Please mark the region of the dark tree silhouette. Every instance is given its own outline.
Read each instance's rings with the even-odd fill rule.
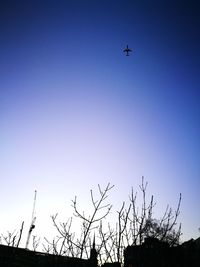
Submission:
[[[24,224],[24,220],[21,225],[20,231],[18,232],[15,230],[11,232],[9,231],[8,230],[6,234],[1,234],[0,239],[0,244],[6,244],[7,246],[18,247],[19,247],[22,235]]]
[[[83,258],[89,258],[89,253],[92,246],[92,242],[95,234],[96,247],[98,254],[98,259],[100,264],[107,262],[115,262],[122,263],[124,248],[130,245],[139,245],[143,243],[146,237],[154,237],[166,242],[171,246],[178,245],[181,233],[181,223],[177,227],[177,222],[180,211],[181,197],[181,193],[179,198],[177,207],[174,213],[171,208],[167,207],[161,219],[155,219],[153,216],[153,210],[155,207],[154,197],[152,195],[149,202],[147,200],[147,184],[142,176],[142,181],[139,187],[142,198],[142,203],[138,207],[137,200],[138,194],[134,192],[132,187],[127,206],[124,201],[119,211],[117,211],[117,218],[115,226],[113,226],[105,220],[108,216],[112,208],[111,204],[107,203],[108,194],[114,186],[109,184],[103,189],[98,185],[99,198],[95,198],[92,190],[90,190],[91,203],[93,211],[88,216],[84,211],[80,211],[78,206],[77,197],[72,201],[72,207],[74,212],[74,216],[70,218],[65,222],[58,222],[58,214],[51,216],[53,224],[57,231],[58,235],[51,242],[45,238],[46,243],[43,245],[45,253],[46,252],[62,255],[73,256]],[[71,230],[75,218],[80,219],[80,231],[79,235]]]
[[[146,237],[156,238],[161,241],[167,242],[171,246],[175,246],[179,244],[181,232],[181,224],[177,225],[178,217],[180,212],[181,194],[179,198],[176,210],[173,212],[171,207],[167,206],[160,220],[153,217],[153,211],[156,206],[153,195],[148,202],[147,193],[147,184],[142,176],[142,181],[139,187],[142,201],[138,203],[138,193],[132,190],[127,203],[123,202],[120,209],[115,213],[116,217],[114,225],[109,220],[109,215],[113,207],[108,200],[109,192],[115,187],[109,183],[103,190],[99,184],[97,197],[94,195],[93,190],[90,190],[90,207],[87,208],[90,212],[85,212],[80,210],[78,201],[76,196],[72,202],[73,216],[68,219],[64,222],[59,222],[58,214],[52,215],[51,218],[53,225],[56,230],[57,234],[51,241],[45,238],[42,244],[44,252],[59,255],[90,259],[90,252],[95,240],[95,247],[97,251],[99,264],[111,262],[123,263],[123,257],[124,249],[128,246],[141,245],[144,241]],[[0,244],[17,247],[20,245],[24,223],[23,221],[20,231],[7,232],[6,234],[1,234],[0,239]],[[40,238],[33,236],[31,232],[29,237],[32,239],[32,251],[38,249],[40,242]],[[112,211],[112,222],[115,216]],[[79,229],[77,229],[77,222],[74,221],[78,220]]]

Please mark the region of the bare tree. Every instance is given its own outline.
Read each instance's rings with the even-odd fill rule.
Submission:
[[[141,245],[147,237],[154,237],[162,241],[167,242],[171,246],[178,245],[181,233],[181,224],[177,225],[177,220],[180,213],[181,193],[179,198],[177,207],[174,213],[171,208],[167,207],[161,219],[155,219],[153,216],[153,210],[155,206],[154,198],[152,195],[148,203],[147,198],[147,182],[144,182],[144,178],[142,176],[142,181],[140,186],[139,186],[141,194],[142,199],[142,203],[138,206],[137,201],[138,194],[133,192],[133,187],[129,199],[129,203],[126,209],[124,201],[120,210],[116,213],[118,213],[117,221],[115,229],[112,229],[109,224],[107,232],[103,233],[101,226],[100,229],[100,238],[102,242],[102,246],[101,250],[105,253],[106,257],[104,257],[105,261],[109,260],[111,262],[115,261],[123,264],[123,252],[125,248],[129,245]]]
[[[131,237],[132,244],[141,244],[146,237],[154,237],[159,239],[159,240],[168,242],[171,246],[177,244],[181,233],[181,223],[179,226],[177,231],[175,228],[177,224],[178,215],[180,214],[181,194],[179,198],[177,207],[174,214],[172,208],[167,207],[161,219],[157,219],[153,218],[153,208],[155,207],[154,198],[152,195],[149,203],[147,203],[146,198],[147,183],[144,184],[144,178],[142,178],[142,183],[140,187],[142,194],[143,202],[140,214],[138,211],[139,210],[136,204],[136,195],[134,196],[132,191],[130,200],[132,205],[133,210],[132,219],[130,219],[131,225],[134,233]]]
[[[22,235],[24,223],[23,221],[20,229],[20,232],[18,232],[15,230],[11,232],[9,231],[8,230],[6,234],[1,234],[0,239],[0,244],[6,244],[8,246],[18,247],[20,243]]]
[[[105,220],[108,216],[113,206],[107,201],[110,190],[114,187],[109,182],[103,190],[98,184],[98,196],[94,195],[93,190],[90,190],[90,198],[91,210],[88,214],[81,210],[76,196],[72,202],[73,216],[64,222],[59,222],[57,214],[51,216],[52,222],[57,234],[51,241],[45,237],[42,245],[45,252],[57,255],[69,256],[83,258],[89,258],[92,245],[92,239],[95,238],[98,260],[101,265],[106,262],[117,262],[123,265],[123,255],[124,249],[128,246],[140,245],[144,242],[145,238],[153,237],[165,242],[172,246],[178,245],[181,233],[181,224],[177,224],[178,217],[180,213],[181,195],[180,193],[177,207],[174,212],[168,205],[160,219],[154,218],[153,213],[155,206],[154,197],[147,198],[147,184],[142,176],[142,181],[139,187],[139,192],[141,196],[141,202],[138,201],[138,193],[132,190],[127,203],[123,202],[120,209],[116,213],[116,220],[113,226]],[[24,221],[19,231],[8,232],[0,235],[0,244],[18,247],[20,244],[23,231]],[[40,238],[32,235],[32,248],[35,252],[40,243]],[[80,228],[74,231],[74,221],[78,219]],[[32,221],[30,231],[32,231],[34,225]]]
[[[14,246],[12,247],[16,246],[17,233],[15,229],[13,232],[7,231],[7,233],[6,234],[2,234],[1,237],[1,241],[2,245],[4,243],[8,246]]]
[[[144,242],[145,238],[154,237],[166,242],[171,246],[178,245],[181,233],[181,224],[177,226],[177,220],[180,212],[181,194],[179,198],[177,207],[174,213],[168,205],[161,219],[155,219],[153,216],[153,211],[155,207],[154,197],[147,198],[147,187],[148,183],[144,181],[144,177],[139,187],[141,195],[141,201],[138,205],[138,192],[134,193],[133,187],[127,203],[123,202],[117,214],[116,224],[113,226],[109,223],[105,223],[105,220],[110,212],[112,205],[106,202],[108,194],[113,187],[108,183],[106,187],[102,190],[99,184],[98,189],[99,198],[95,198],[92,190],[90,190],[90,196],[92,207],[92,212],[87,215],[84,211],[80,211],[76,196],[72,202],[72,206],[74,213],[74,217],[69,219],[65,222],[58,222],[57,215],[51,216],[53,224],[57,232],[57,236],[51,242],[45,238],[46,244],[45,246],[43,243],[44,251],[55,254],[84,258],[89,258],[90,253],[90,249],[92,245],[92,239],[95,232],[96,247],[98,255],[98,259],[100,264],[107,262],[114,262],[123,263],[123,253],[125,248],[130,245],[140,245]],[[80,219],[80,231],[79,235],[71,230],[74,219]]]
[[[32,244],[33,251],[36,251],[40,243],[40,237],[38,237],[35,235],[33,235]]]
[[[57,214],[52,216],[51,217],[53,224],[57,231],[58,235],[54,241],[50,242],[45,238],[47,245],[43,245],[45,251],[52,252],[57,254],[62,255],[74,256],[82,258],[89,258],[92,241],[92,232],[93,234],[97,228],[98,230],[103,219],[105,219],[110,212],[112,205],[105,202],[108,196],[108,192],[114,187],[108,183],[104,190],[98,185],[99,198],[95,199],[94,195],[92,190],[90,190],[90,195],[92,207],[93,211],[87,216],[84,211],[79,211],[77,200],[77,196],[72,202],[72,206],[74,213],[74,217],[79,219],[81,221],[80,226],[81,224],[81,233],[77,238],[75,234],[71,229],[72,223],[72,217],[66,222],[63,223],[57,222]]]

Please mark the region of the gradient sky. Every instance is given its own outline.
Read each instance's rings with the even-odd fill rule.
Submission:
[[[155,208],[156,216],[161,216],[168,204],[176,209],[180,191],[182,195],[181,212],[179,219],[182,224],[183,240],[199,237],[200,217],[200,140],[200,16],[199,1],[170,0],[150,1],[87,0],[45,1],[0,0],[0,7],[0,186],[1,190],[0,197],[0,231],[19,229],[21,222],[25,221],[25,237],[30,223],[34,193],[34,189],[38,191],[36,210],[37,217],[35,233],[42,236],[48,235],[52,230],[50,215],[59,212],[60,216],[67,217],[71,215],[70,200],[77,195],[83,209],[87,211],[90,188],[96,189],[98,183],[104,186],[109,182],[115,186],[110,195],[110,201],[114,204],[113,213],[118,209],[123,200],[127,200],[132,186],[137,192],[143,175],[148,182],[148,194],[153,194],[157,203]],[[123,49],[128,44],[133,51],[128,58],[123,53]]]

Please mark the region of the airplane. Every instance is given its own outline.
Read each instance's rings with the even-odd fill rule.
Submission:
[[[126,56],[129,56],[129,52],[133,52],[132,51],[128,46],[128,44],[125,49],[124,48],[123,52],[126,52]]]

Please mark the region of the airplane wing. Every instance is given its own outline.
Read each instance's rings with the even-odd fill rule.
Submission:
[[[125,49],[124,48],[123,52],[132,52],[132,51],[128,46],[128,44]]]
[[[126,53],[126,56],[129,56],[129,52],[133,52],[132,51],[128,46],[128,44],[125,49],[122,51]]]

